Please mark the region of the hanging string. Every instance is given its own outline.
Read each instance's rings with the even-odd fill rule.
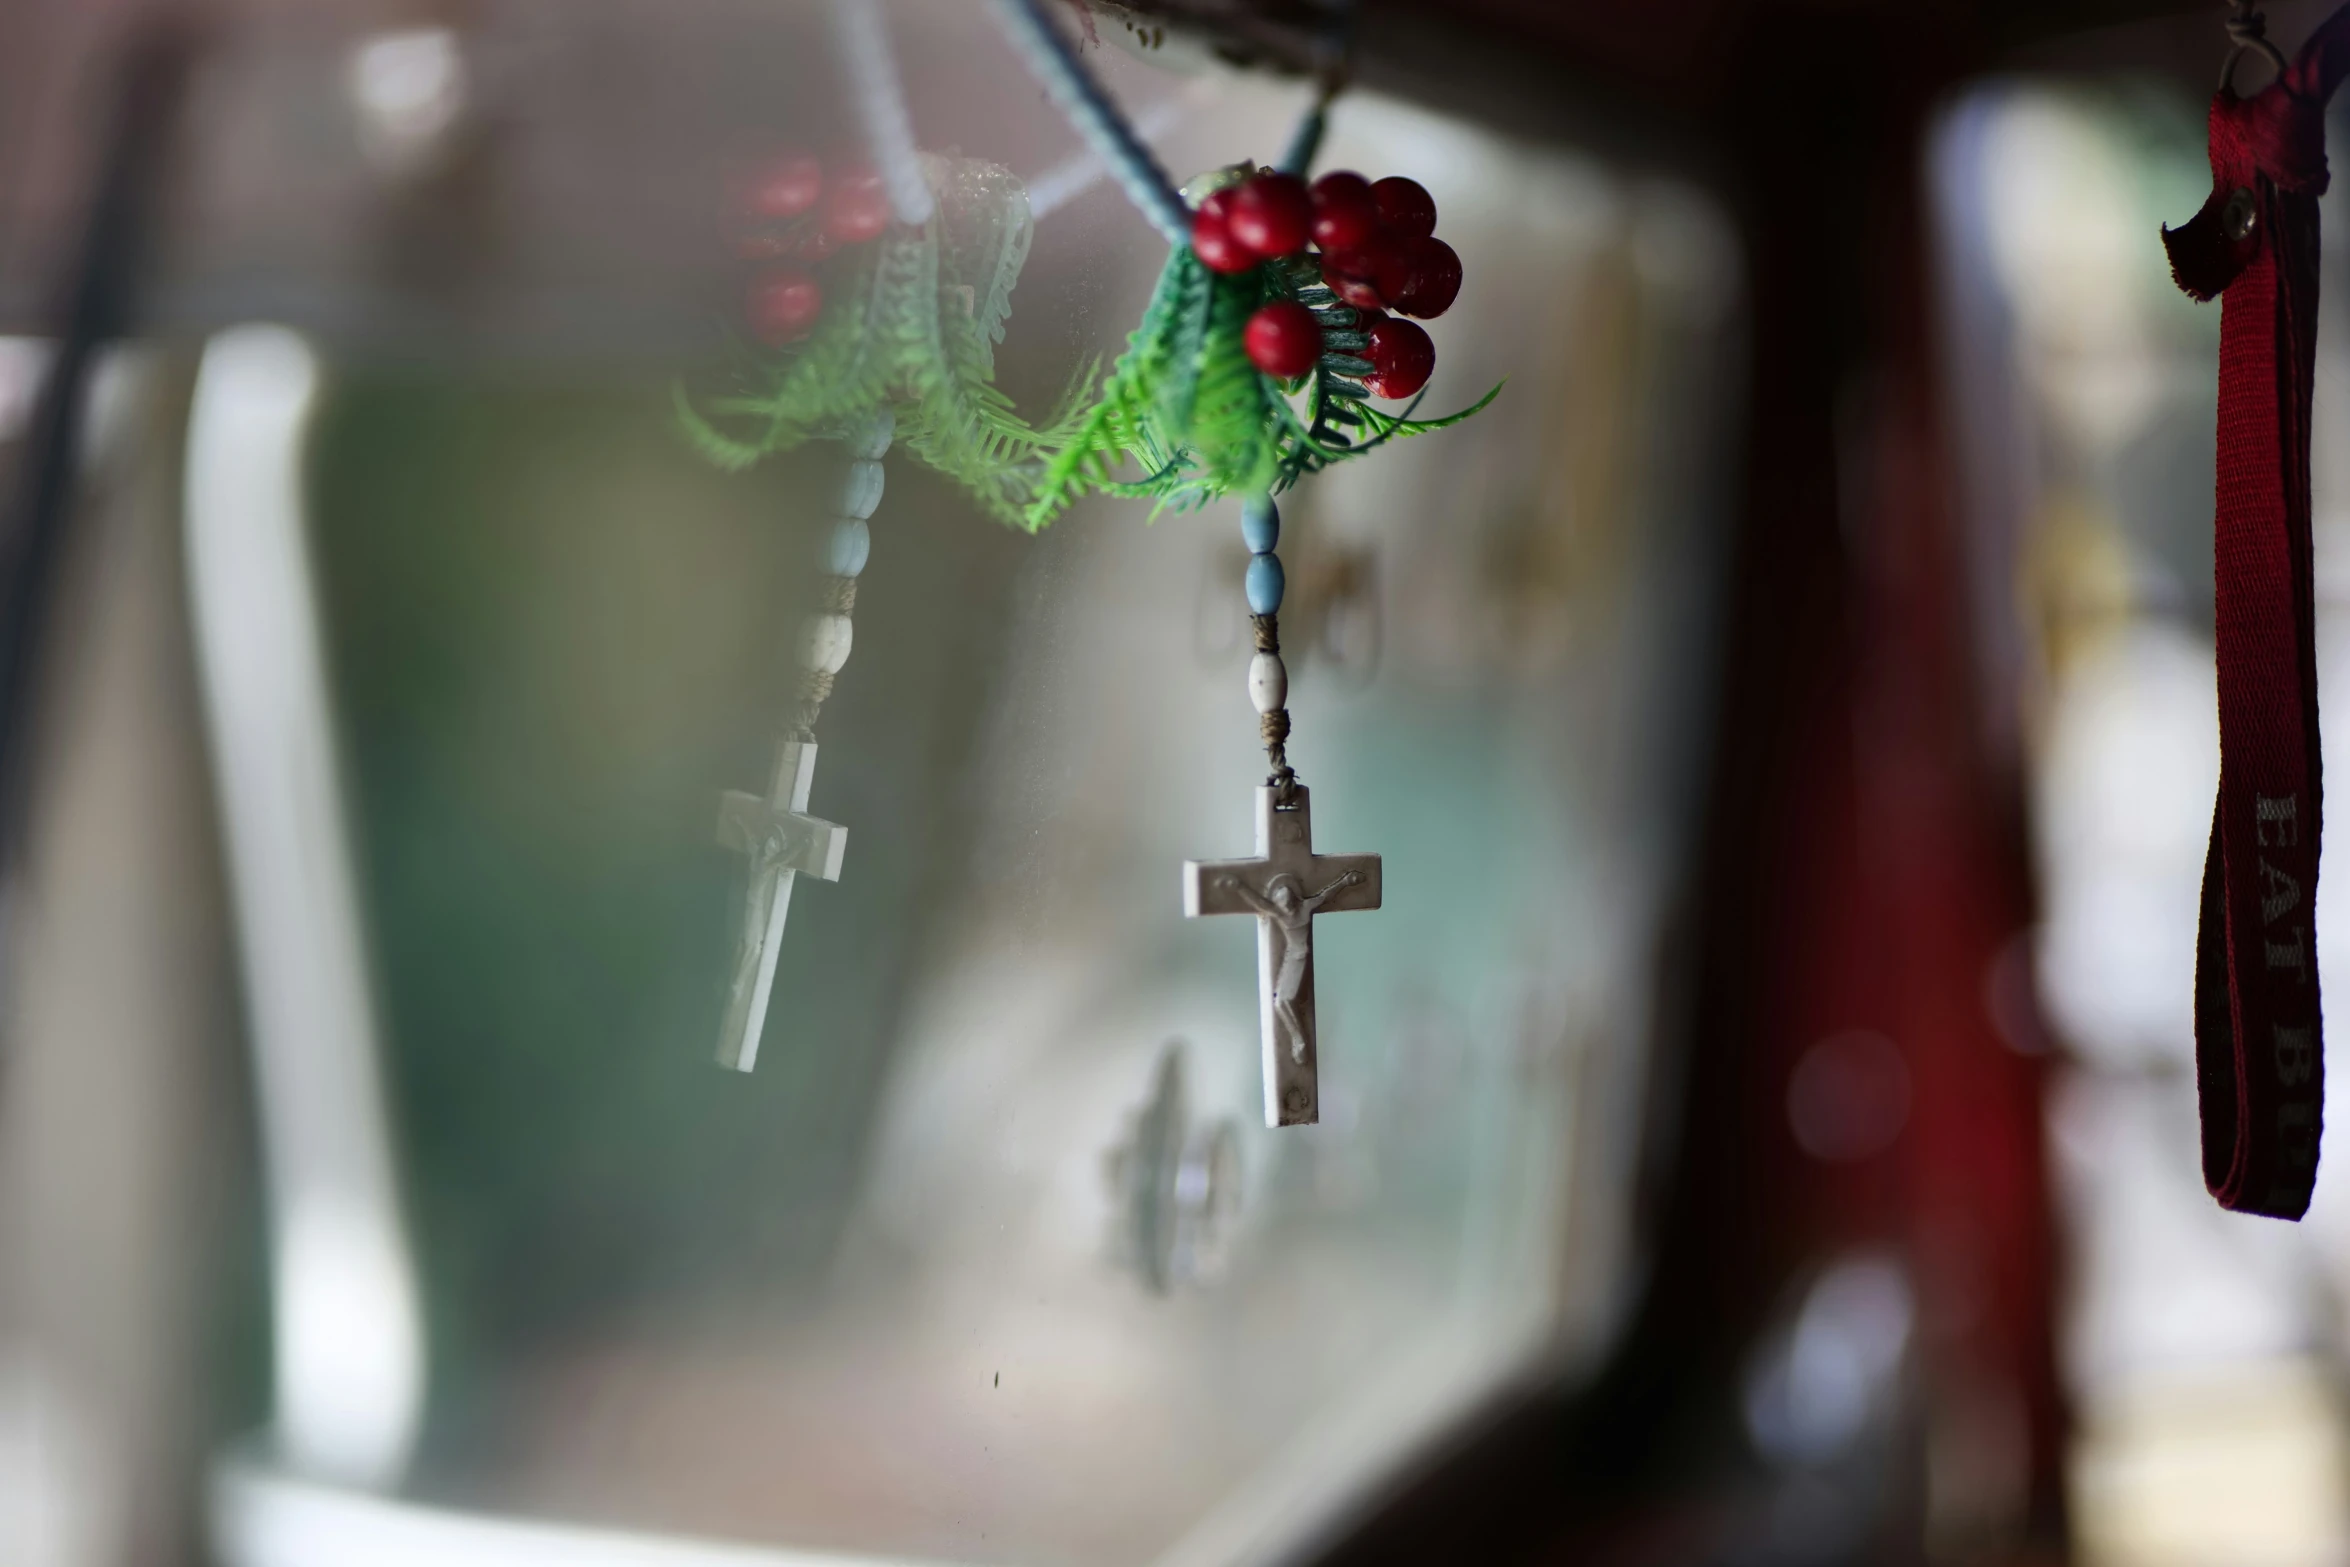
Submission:
[[[898,223],[914,226],[926,225],[934,211],[934,198],[922,171],[903,85],[889,42],[879,0],[832,0],[830,8],[834,41],[841,68],[849,83],[863,136]]]
[[[1027,182],[1032,217],[1039,222],[1087,193],[1111,173],[1089,143],[1046,168]],[[1174,131],[1199,110],[1220,98],[1225,90],[1215,77],[1199,77],[1169,96],[1142,108],[1131,119],[1139,138],[1155,140]]]
[[[1302,177],[1310,169],[1326,130],[1327,109],[1335,95],[1335,87],[1326,87],[1299,125],[1278,167],[1284,172]]]
[[[1286,755],[1286,742],[1292,731],[1291,719],[1285,704],[1260,713],[1260,739],[1265,749],[1270,770],[1266,782],[1276,790],[1276,804],[1284,808],[1293,803],[1298,786],[1297,776]],[[1258,654],[1280,657],[1278,612],[1249,616],[1255,650]]]
[[[1314,103],[1298,127],[1278,167],[1285,172],[1303,177],[1310,170],[1326,131],[1328,109],[1347,84],[1358,7],[1357,0],[1330,0],[1328,17],[1314,40],[1315,76],[1319,87]]]
[[[1132,202],[1172,245],[1189,243],[1191,213],[1164,171],[1047,16],[1041,0],[994,0],[995,9],[1016,51],[1053,100],[1114,174]]]

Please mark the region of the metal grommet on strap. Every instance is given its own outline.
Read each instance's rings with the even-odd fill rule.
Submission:
[[[2240,187],[2232,193],[2221,213],[2221,224],[2224,232],[2232,242],[2241,243],[2251,237],[2258,225],[2258,201],[2255,193],[2250,187]]]

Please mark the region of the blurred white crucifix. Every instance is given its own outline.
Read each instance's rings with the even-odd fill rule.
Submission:
[[[1311,1124],[1318,1120],[1317,1047],[1312,945],[1313,920],[1316,914],[1374,910],[1382,904],[1382,861],[1377,854],[1317,856],[1311,846],[1310,791],[1294,784],[1286,792],[1269,784],[1257,790],[1257,858],[1184,864],[1185,916],[1249,914],[1258,918],[1260,1022],[1267,1126]]]
[[[779,744],[773,783],[766,799],[735,790],[722,796],[718,827],[719,842],[749,855],[751,864],[733,974],[717,1055],[721,1064],[746,1073],[754,1068],[796,875],[803,872],[836,882],[845,852],[847,828],[807,814],[817,747],[814,742],[788,739]]]

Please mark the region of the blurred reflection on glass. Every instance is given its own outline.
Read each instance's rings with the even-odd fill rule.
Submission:
[[[1311,481],[1284,506],[1294,747],[1330,843],[1384,854],[1387,906],[1319,939],[1323,1124],[1274,1135],[1260,1125],[1251,932],[1181,918],[1179,864],[1245,844],[1259,774],[1232,509],[1147,523],[1140,503],[1090,503],[1035,539],[1001,528],[914,467],[893,464],[811,807],[853,831],[842,880],[797,890],[756,1074],[710,1066],[743,864],[709,841],[717,795],[762,771],[839,455],[815,448],[731,477],[700,463],[673,426],[671,383],[719,358],[735,285],[721,218],[729,172],[762,147],[833,144],[847,128],[815,5],[755,10],[459,7],[403,30],[256,29],[210,60],[159,317],[214,333],[196,381],[188,551],[205,572],[204,464],[303,465],[307,533],[194,591],[208,660],[270,612],[269,573],[320,629],[328,703],[306,742],[339,758],[363,952],[303,1024],[271,1014],[273,941],[334,943],[334,931],[238,904],[275,1235],[275,1424],[224,1442],[217,1527],[226,1560],[688,1560],[690,1539],[945,1561],[1221,1563],[1264,1559],[1313,1534],[1510,1384],[1587,1365],[1616,1325],[1630,1285],[1632,1164],[1651,1056],[1653,960],[1703,766],[1707,607],[1739,328],[1739,264],[1720,215],[1693,192],[1362,93],[1340,102],[1324,163],[1413,176],[1435,190],[1472,284],[1440,326],[1432,409],[1509,387],[1478,420]],[[1002,358],[1005,385],[1036,409],[1140,312],[1165,247],[1084,161],[973,5],[892,7],[924,144],[1005,161],[1049,194]],[[1282,146],[1307,90],[1129,39],[1094,56],[1179,176]],[[259,802],[234,714],[208,689],[232,884],[260,841],[332,846],[340,829],[294,800]],[[239,347],[307,364],[305,444],[204,426]],[[374,1033],[384,1106],[287,1086]],[[295,1200],[321,1169],[365,1200],[322,1210]],[[302,1404],[332,1382],[359,1402]]]

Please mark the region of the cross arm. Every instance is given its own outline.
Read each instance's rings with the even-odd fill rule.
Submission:
[[[720,844],[753,855],[769,854],[774,868],[802,872],[829,881],[838,880],[845,854],[846,827],[797,812],[780,811],[767,801],[742,791],[727,791],[721,798],[717,834]]]
[[[1383,894],[1382,857],[1375,854],[1318,855],[1313,858],[1308,890],[1313,893],[1332,888],[1317,912],[1334,913],[1377,910],[1381,907]],[[1332,885],[1352,876],[1352,880],[1338,886]]]
[[[1266,864],[1261,858],[1217,861],[1185,861],[1183,868],[1184,917],[1195,918],[1207,915],[1258,914],[1259,908],[1242,895],[1241,888],[1262,877]]]

